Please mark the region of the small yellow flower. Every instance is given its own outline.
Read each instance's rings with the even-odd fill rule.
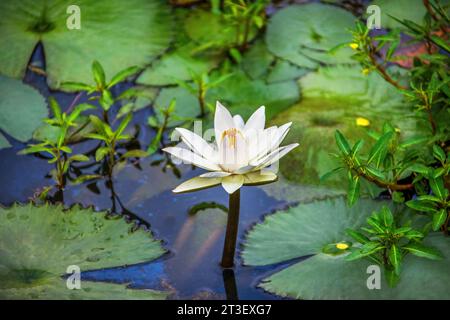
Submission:
[[[357,119],[356,117],[356,124],[357,126],[366,127],[370,125],[370,121],[367,119],[362,117],[358,117]]]
[[[358,49],[359,45],[356,43],[350,43],[349,46],[354,50]]]
[[[345,243],[337,243],[336,246],[336,248],[341,250],[345,250],[349,248],[349,247],[350,246]]]
[[[395,129],[394,129],[396,133],[400,133],[401,131],[401,129],[396,127]]]
[[[368,75],[370,73],[370,69],[366,68],[362,69],[362,74],[364,75]]]

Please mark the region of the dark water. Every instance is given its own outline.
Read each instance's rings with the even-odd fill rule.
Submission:
[[[126,267],[84,272],[82,278],[88,280],[128,283],[133,287],[172,290],[172,298],[223,299],[278,299],[255,286],[260,280],[283,266],[257,267],[243,267],[238,251],[234,270],[223,270],[219,265],[222,252],[226,219],[226,213],[219,208],[203,210],[189,215],[189,209],[203,202],[215,203],[226,207],[228,199],[226,192],[220,187],[188,194],[176,195],[170,191],[180,183],[203,172],[188,165],[179,166],[181,177],[177,178],[170,169],[163,173],[164,161],[157,165],[151,164],[165,157],[159,154],[134,164],[129,164],[114,174],[113,179],[109,184],[104,180],[67,187],[64,192],[64,204],[68,206],[77,203],[87,206],[93,205],[97,210],[107,210],[138,217],[150,226],[155,238],[163,240],[164,247],[170,252],[153,262]],[[48,174],[53,167],[45,160],[32,155],[20,156],[15,154],[26,145],[9,138],[13,147],[0,150],[0,204],[8,206],[15,202],[26,202],[38,189],[53,184]],[[258,187],[244,187],[241,192],[241,216],[238,243],[242,243],[245,232],[265,214],[287,205],[268,196]],[[65,110],[70,104],[76,95],[49,91],[44,77],[28,72],[24,81],[39,90],[46,97],[53,95]],[[139,129],[138,141],[144,150],[155,133],[145,124],[147,118],[151,113],[151,109],[147,108],[134,114],[133,124]],[[95,142],[84,142],[72,147],[75,153],[83,153],[95,148]],[[43,60],[42,48],[38,48],[33,56],[32,61],[36,64]],[[122,84],[115,88],[113,94],[120,93],[131,84]],[[83,174],[92,172],[97,168],[94,163],[91,167],[84,169]],[[87,101],[87,96],[80,96],[78,102]]]

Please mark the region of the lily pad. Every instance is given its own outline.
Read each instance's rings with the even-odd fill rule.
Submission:
[[[247,74],[252,79],[264,78],[266,77],[270,67],[276,58],[268,51],[264,41],[258,40],[251,46],[249,50],[244,53],[242,63],[241,61],[242,68]]]
[[[405,27],[391,17],[394,17],[400,20],[404,20],[404,19],[412,21],[418,24],[422,24],[426,12],[426,8],[423,4],[422,0],[398,0],[394,1],[384,0],[374,0],[371,4],[379,6],[381,14],[381,28],[400,28],[405,29]]]
[[[352,137],[353,142],[361,138],[370,141],[365,128],[356,125],[356,119],[361,116],[369,121],[369,127],[378,131],[386,120],[399,128],[403,137],[409,137],[417,133],[419,129],[416,118],[404,116],[410,113],[409,105],[404,102],[402,94],[383,80],[378,74],[373,73],[368,76],[363,75],[358,67],[351,67],[338,66],[334,67],[321,68],[316,72],[310,73],[299,80],[303,95],[302,101],[275,117],[271,123],[280,124],[293,121],[291,132],[286,139],[286,143],[299,142],[300,146],[281,160],[280,169],[283,174],[288,180],[299,183],[316,185],[320,183],[320,177],[329,171],[339,166],[334,158],[329,155],[337,152],[333,133],[338,129],[347,136]],[[342,184],[342,177],[335,175],[325,181],[325,185],[338,188],[345,188]]]
[[[169,6],[162,1],[156,0],[133,0],[125,1],[116,0],[106,1],[85,0],[77,3],[80,9],[80,29],[69,29],[66,23],[70,16],[66,11],[73,2],[68,0],[54,2],[27,0],[23,1],[5,0],[0,3],[0,10],[3,16],[0,26],[0,73],[19,78],[23,77],[34,48],[38,42],[42,42],[46,58],[46,70],[49,85],[53,88],[58,88],[63,81],[72,81],[93,83],[90,65],[95,60],[101,61],[108,78],[127,67],[135,65],[142,66],[149,62],[167,48],[171,39],[171,18]]]
[[[166,54],[159,60],[154,62],[151,67],[144,71],[137,80],[137,83],[156,86],[161,86],[175,84],[179,81],[188,80],[192,79],[191,74],[202,74],[216,67],[220,60],[220,56],[216,54],[208,54],[204,52],[195,53],[194,50],[197,46],[191,43],[178,48],[171,52]]]
[[[165,252],[159,241],[154,240],[149,232],[139,229],[134,232],[130,231],[131,226],[121,218],[107,219],[104,213],[98,213],[90,209],[83,209],[76,206],[65,212],[62,206],[46,205],[39,207],[28,205],[15,205],[10,208],[0,208],[0,299],[77,299],[143,298],[148,299],[163,298],[167,295],[163,292],[151,290],[145,291],[127,289],[124,285],[105,284],[94,282],[81,281],[81,290],[68,290],[63,276],[69,266],[76,265],[83,271],[147,262],[157,258]]]
[[[333,54],[328,53],[328,51],[339,44],[351,41],[351,36],[348,30],[353,27],[355,18],[352,14],[342,9],[328,5],[316,3],[310,4],[288,6],[278,11],[269,21],[266,36],[266,42],[269,50],[275,55],[303,67],[314,68],[320,63],[351,63],[351,50],[347,48],[338,51]]]
[[[207,95],[207,100],[211,103],[215,103],[216,99],[222,102],[229,108],[233,114],[239,114],[247,119],[260,105],[266,105],[266,117],[269,119],[291,106],[299,100],[300,96],[299,87],[295,81],[286,81],[270,84],[260,79],[252,80],[241,70],[236,70],[234,75],[228,78],[217,87],[210,89]]]
[[[275,63],[271,69],[266,79],[267,83],[273,83],[291,80],[297,79],[307,74],[310,70],[305,68],[301,68],[285,60],[281,59],[277,59]]]
[[[7,148],[11,146],[11,145],[7,139],[6,139],[4,135],[0,133],[0,149],[5,148]]]
[[[439,249],[445,256],[444,261],[433,261],[408,255],[405,259],[400,282],[395,288],[389,288],[382,275],[381,290],[369,290],[366,285],[368,277],[367,268],[371,263],[363,260],[349,262],[345,261],[346,252],[339,255],[330,255],[322,252],[323,248],[328,245],[350,240],[345,234],[345,229],[361,226],[372,211],[379,209],[385,203],[369,200],[361,200],[351,208],[347,207],[343,198],[300,205],[266,217],[263,223],[256,225],[248,234],[242,255],[245,264],[257,266],[282,262],[309,255],[314,255],[303,261],[295,263],[263,280],[260,286],[269,292],[279,295],[299,299],[449,299],[450,291],[447,284],[450,280],[448,269],[450,258],[450,241],[440,234],[432,234],[427,237],[426,243]]]
[[[5,77],[0,75],[0,129],[6,131],[9,135],[18,140],[24,142],[31,138],[34,130],[42,124],[42,120],[48,116],[48,112],[44,97],[36,90],[18,80]]]

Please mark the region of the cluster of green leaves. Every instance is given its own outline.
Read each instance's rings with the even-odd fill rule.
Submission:
[[[56,182],[57,187],[62,190],[64,188],[71,164],[76,161],[81,162],[89,161],[89,156],[82,154],[69,155],[73,152],[70,145],[80,140],[75,138],[100,140],[101,144],[96,150],[95,155],[96,162],[105,161],[107,167],[106,174],[111,175],[114,167],[118,162],[122,163],[130,158],[146,157],[148,153],[139,149],[127,150],[121,154],[118,150],[124,142],[128,142],[134,137],[124,132],[132,119],[132,111],[127,105],[121,106],[128,111],[120,113],[119,109],[118,116],[126,115],[114,131],[113,126],[116,119],[110,123],[108,111],[113,104],[119,100],[137,96],[139,92],[133,87],[127,90],[115,100],[110,91],[112,87],[135,73],[138,69],[133,67],[120,71],[107,83],[105,79],[105,73],[99,62],[95,61],[92,65],[92,71],[96,86],[75,82],[67,82],[63,84],[66,89],[78,91],[85,91],[90,96],[89,100],[96,100],[103,109],[103,120],[93,114],[88,117],[81,115],[84,110],[95,109],[94,105],[83,103],[76,106],[69,112],[62,112],[61,108],[55,99],[49,98],[49,104],[53,114],[53,118],[45,119],[46,123],[52,127],[51,134],[44,134],[41,143],[29,145],[26,149],[22,150],[19,154],[42,153],[50,154],[49,163],[55,163],[56,167],[52,174]],[[79,175],[75,178],[69,177],[72,183],[80,183],[92,179],[101,178],[99,174],[88,174],[86,175]],[[41,196],[45,197],[52,188],[46,188]],[[90,126],[89,130],[84,129]]]
[[[228,73],[221,76],[214,80],[211,80],[207,73],[197,74],[191,71],[192,82],[184,81],[178,81],[179,86],[185,88],[189,93],[197,98],[200,109],[200,118],[206,116],[208,110],[213,112],[215,107],[205,101],[208,90],[216,87],[231,76],[234,74]]]
[[[223,14],[224,18],[230,25],[236,29],[236,41],[235,46],[243,50],[247,49],[249,38],[249,34],[253,26],[259,29],[263,28],[266,21],[265,8],[270,1],[266,0],[226,0]]]
[[[100,162],[105,159],[107,160],[108,168],[108,174],[111,175],[114,167],[118,162],[124,161],[130,158],[146,157],[148,153],[139,149],[135,149],[127,151],[119,155],[117,151],[118,143],[121,141],[128,141],[133,137],[123,132],[125,131],[132,118],[132,114],[130,113],[122,119],[116,130],[115,130],[108,124],[93,114],[89,117],[95,129],[95,132],[86,134],[87,139],[88,138],[102,141],[104,145],[100,147],[96,150],[95,157],[96,161]]]
[[[421,134],[403,139],[400,130],[389,123],[385,123],[381,131],[367,130],[368,136],[375,141],[365,148],[363,139],[352,145],[340,131],[336,131],[335,138],[339,153],[335,155],[343,164],[329,173],[346,170],[348,175],[348,205],[353,205],[360,198],[361,179],[388,191],[393,201],[405,204],[419,214],[427,217],[422,233],[407,226],[396,226],[391,210],[384,208],[380,213],[374,213],[367,221],[369,228],[362,228],[368,235],[350,229],[349,234],[363,245],[348,256],[348,260],[366,257],[385,267],[388,282],[393,286],[398,281],[402,261],[407,252],[434,260],[440,255],[435,251],[420,244],[430,228],[435,231],[441,230],[446,235],[449,230],[450,208],[449,190],[450,186],[450,129],[448,125],[450,118],[449,99],[450,95],[448,70],[449,54],[449,46],[442,36],[449,27],[449,20],[444,9],[437,2],[429,1],[423,25],[407,20],[394,19],[406,28],[406,32],[412,37],[412,41],[426,47],[426,53],[413,56],[408,74],[410,83],[395,79],[386,67],[391,63],[406,60],[397,50],[402,46],[400,29],[392,29],[385,35],[372,36],[364,23],[358,21],[355,29],[351,31],[354,40],[347,44],[354,50],[353,59],[361,64],[364,74],[376,71],[397,90],[404,94],[405,101],[411,104],[411,116],[421,119],[427,124]]]
[[[378,212],[373,212],[371,216],[367,218],[368,227],[363,227],[359,230],[347,229],[347,234],[353,238],[360,245],[354,245],[350,248],[351,252],[346,258],[347,262],[363,258],[367,258],[384,267],[385,275],[387,282],[393,288],[399,280],[403,260],[407,254],[411,254],[421,257],[436,260],[442,258],[441,252],[431,247],[426,246],[421,243],[425,236],[425,230],[420,231],[415,229],[411,226],[411,222],[401,225],[396,222],[390,209],[385,206]]]
[[[40,143],[36,144],[31,144],[19,152],[19,154],[38,154],[43,153],[49,155],[48,163],[55,163],[55,169],[51,172],[58,188],[63,190],[66,180],[66,176],[73,162],[81,162],[90,161],[86,155],[80,154],[71,155],[73,152],[69,145],[73,137],[83,129],[88,124],[85,122],[79,123],[80,114],[85,110],[94,108],[94,106],[87,104],[81,104],[75,107],[70,113],[62,112],[59,104],[54,98],[50,98],[49,102],[54,118],[48,118],[43,120],[55,129],[55,134],[44,137]],[[71,180],[75,184],[94,178],[94,175],[83,175]],[[51,187],[45,189],[44,197],[51,189]]]
[[[105,121],[108,121],[108,111],[114,103],[125,96],[119,96],[118,98],[114,98],[111,92],[112,87],[137,73],[140,68],[133,66],[120,71],[112,77],[110,81],[106,82],[105,72],[102,66],[97,60],[92,63],[92,72],[96,85],[91,85],[78,82],[65,82],[61,85],[63,89],[71,91],[85,91],[88,95],[92,95],[89,100],[97,100],[104,111],[103,115]],[[121,108],[128,108],[128,106],[124,106]]]

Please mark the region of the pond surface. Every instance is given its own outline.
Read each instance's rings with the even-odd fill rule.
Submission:
[[[287,203],[270,197],[258,187],[243,187],[241,194],[241,213],[235,269],[223,270],[219,264],[221,258],[226,222],[226,214],[223,209],[227,206],[228,194],[220,187],[213,188],[193,193],[177,195],[170,191],[183,181],[200,174],[203,170],[187,165],[177,166],[181,176],[177,177],[171,169],[165,167],[164,155],[158,154],[137,163],[130,163],[116,172],[112,181],[100,180],[75,186],[68,185],[63,194],[64,206],[69,207],[77,203],[83,206],[93,206],[97,210],[106,210],[124,214],[141,219],[143,223],[149,225],[156,238],[161,239],[168,252],[156,261],[132,266],[84,272],[82,278],[97,281],[128,283],[133,287],[171,290],[174,298],[197,299],[278,299],[255,286],[259,281],[280,268],[285,267],[286,263],[267,267],[243,267],[239,251],[246,231],[254,224],[260,221],[264,215],[285,207]],[[26,144],[11,140],[14,147],[0,150],[0,184],[2,188],[0,195],[0,203],[6,207],[15,202],[28,202],[39,189],[52,184],[49,174],[53,166],[44,159],[31,155],[17,155],[17,152],[24,148]],[[68,109],[76,95],[59,92],[50,92],[43,76],[28,71],[24,81],[37,89],[46,97],[53,95],[63,108]],[[145,123],[152,110],[147,108],[134,114],[133,122],[139,133],[136,143],[140,143],[143,149],[147,146],[154,133]],[[85,153],[95,148],[95,142],[84,142],[73,146],[74,153]],[[42,49],[39,45],[31,60],[38,65],[43,59]],[[206,202],[210,208],[189,213],[190,208]],[[115,87],[116,95],[131,85],[123,84]],[[97,167],[94,163],[91,167],[83,168],[83,173],[93,172]],[[77,97],[79,102],[88,101],[86,96]]]

